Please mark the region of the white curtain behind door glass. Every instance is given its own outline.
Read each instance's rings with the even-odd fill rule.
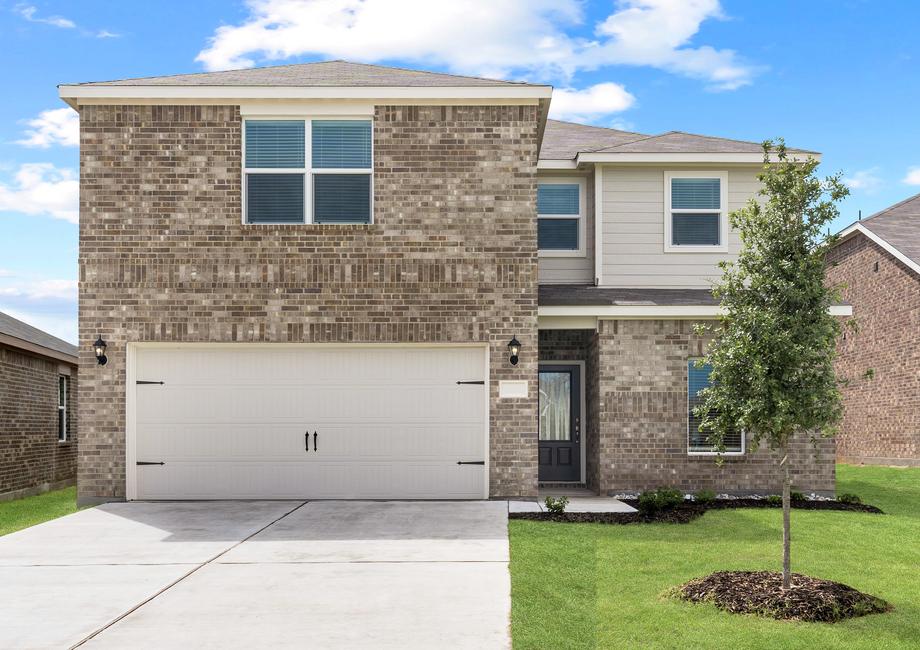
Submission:
[[[539,404],[540,408],[539,439],[546,441],[565,441],[570,440],[570,401],[571,397],[570,376],[569,372],[541,372],[539,376]]]

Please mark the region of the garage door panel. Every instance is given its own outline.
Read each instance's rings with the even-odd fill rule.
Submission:
[[[138,489],[149,499],[259,499],[268,494],[275,498],[303,499],[305,494],[314,499],[386,499],[390,498],[447,499],[473,499],[482,497],[483,468],[479,466],[460,466],[448,462],[410,463],[335,462],[327,463],[268,463],[248,462],[215,464],[203,462],[174,461],[169,472],[162,472],[160,466],[142,466],[138,472]]]
[[[437,346],[418,348],[240,346],[219,345],[137,350],[136,378],[166,383],[136,386],[136,460],[166,464],[137,467],[137,498],[153,499],[286,498],[483,498],[485,466],[456,464],[458,460],[484,461],[487,414],[484,385],[457,385],[457,381],[483,380],[486,372],[483,349]],[[310,451],[303,445],[305,432],[309,432]],[[318,449],[313,449],[313,431],[317,432]]]

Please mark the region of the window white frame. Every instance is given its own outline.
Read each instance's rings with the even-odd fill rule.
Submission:
[[[586,178],[582,176],[559,176],[557,177],[537,177],[537,185],[552,184],[577,184],[579,188],[579,211],[577,215],[537,215],[538,220],[543,219],[569,219],[578,218],[578,248],[570,250],[541,249],[537,251],[539,257],[586,257]]]
[[[689,366],[691,362],[700,360],[692,357],[687,359],[685,366],[685,384],[686,388],[685,393],[687,398],[686,419],[686,432],[685,441],[687,448],[687,456],[744,456],[746,449],[746,436],[743,431],[740,436],[741,442],[741,446],[740,451],[735,451],[727,450],[723,452],[719,452],[713,449],[708,451],[698,450],[692,450],[690,446],[691,425],[689,399],[690,401],[690,387]]]
[[[704,171],[687,170],[689,171],[665,171],[664,176],[664,251],[668,253],[695,253],[728,252],[728,211],[727,207],[728,193],[728,172],[722,171],[702,170]],[[720,209],[716,211],[711,209],[679,209],[679,213],[689,213],[710,214],[714,212],[719,212],[719,243],[715,245],[673,245],[672,240],[672,208],[671,204],[672,188],[672,180],[676,178],[718,178],[720,182]]]
[[[247,226],[266,226],[314,224],[313,203],[313,174],[355,174],[368,175],[370,179],[369,197],[370,219],[368,223],[358,222],[327,224],[315,224],[324,226],[357,225],[370,225],[374,223],[374,121],[370,115],[333,115],[317,117],[263,115],[245,116],[241,117],[243,122],[242,137],[242,181],[241,185],[242,199],[241,204],[242,208],[241,223]],[[371,125],[371,166],[367,168],[312,168],[312,124],[314,120],[318,121],[337,120],[348,120],[369,121]],[[304,178],[304,222],[267,222],[251,223],[247,221],[247,211],[248,175],[261,173],[278,174],[302,174]],[[246,168],[246,124],[250,121],[301,121],[305,123],[304,138],[304,168]]]
[[[58,377],[58,443],[68,442],[69,438],[67,410],[69,398],[69,376],[61,374]]]

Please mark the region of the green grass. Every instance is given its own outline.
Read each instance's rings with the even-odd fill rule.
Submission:
[[[76,500],[76,491],[74,487],[44,493],[40,495],[0,503],[0,536],[77,511]]]
[[[894,611],[831,624],[786,622],[725,613],[710,605],[691,604],[661,597],[665,589],[721,569],[781,570],[781,510],[726,510],[709,512],[690,524],[609,525],[511,521],[512,629],[514,647],[561,650],[567,648],[772,648],[917,648],[920,643],[920,470],[838,465],[837,492],[853,492],[888,515],[792,510],[792,571],[847,584],[893,603]]]

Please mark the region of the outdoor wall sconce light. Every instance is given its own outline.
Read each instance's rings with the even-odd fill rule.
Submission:
[[[108,362],[105,353],[107,345],[105,341],[99,336],[93,345],[94,351],[97,361],[99,365],[104,365]]]
[[[507,344],[510,352],[510,362],[513,366],[517,365],[519,359],[518,356],[521,344],[514,336],[511,341]]]

